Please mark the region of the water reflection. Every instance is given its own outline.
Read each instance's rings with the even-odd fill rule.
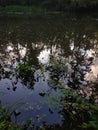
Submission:
[[[62,55],[63,53],[63,49],[62,51],[60,44],[59,47],[55,44],[56,45],[48,46],[45,45],[43,49],[40,53],[38,57],[37,57],[40,63],[45,64],[47,64],[48,65],[50,61],[50,59],[52,55],[56,58],[60,56],[58,55]]]
[[[93,82],[97,82],[98,74],[98,58],[94,59],[94,60],[91,66],[91,71],[90,72],[86,74],[85,79],[88,81]]]
[[[88,88],[88,84],[92,81],[95,82],[98,77],[98,53],[97,49],[98,39],[98,24],[95,19],[93,22],[91,19],[89,21],[84,19],[80,20],[76,18],[75,20],[71,19],[61,18],[56,17],[56,22],[53,17],[45,19],[44,18],[40,20],[36,19],[32,20],[33,19],[8,19],[7,23],[3,18],[0,22],[0,83],[0,91],[5,94],[1,96],[1,101],[7,108],[11,107],[11,111],[17,110],[21,113],[17,119],[17,122],[21,122],[30,118],[34,117],[34,124],[36,124],[36,127],[44,122],[49,125],[56,124],[62,125],[64,118],[62,113],[63,107],[61,102],[62,94],[58,86],[65,88],[74,88],[74,89],[78,88],[85,89],[85,93],[87,92],[85,88]],[[90,92],[87,98],[89,101],[91,93]],[[11,119],[15,120],[13,115]],[[84,92],[81,89],[80,93]]]
[[[41,62],[43,64],[48,64],[49,62],[50,50],[51,49],[45,49],[41,52],[40,53],[38,57],[40,63]]]

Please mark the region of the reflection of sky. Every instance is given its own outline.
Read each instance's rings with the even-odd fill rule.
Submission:
[[[6,64],[9,68],[9,65],[13,66],[13,68],[17,68],[16,67],[18,64],[16,60],[18,58],[22,58],[18,60],[20,60],[26,56],[27,48],[23,46],[18,43],[16,48],[16,46],[12,46],[14,45],[11,43],[9,43],[5,50],[4,54],[1,53],[0,56],[1,60],[0,58],[0,62],[2,66],[6,66]]]
[[[50,53],[50,49],[44,49],[46,50],[42,50],[39,55],[38,58],[39,62],[43,64],[48,64],[49,63]]]
[[[61,55],[61,48],[57,48],[57,46],[55,45],[50,48],[48,48],[45,46],[44,48],[40,53],[38,57],[37,57],[40,63],[44,64],[48,64],[50,60],[50,55],[52,54],[56,59],[60,53]]]
[[[91,58],[90,57],[94,58],[93,62],[90,67],[91,67],[91,71],[89,72],[85,75],[85,79],[88,81],[94,81],[92,82],[96,81],[96,80],[98,77],[98,58],[95,57],[95,55],[96,51],[92,49],[88,50],[87,49],[86,54],[87,58]],[[95,47],[95,49],[96,49],[96,48]]]
[[[91,71],[86,73],[85,78],[87,81],[96,81],[96,80],[98,77],[98,58],[95,58],[96,53],[95,55],[96,51],[96,46],[95,49],[93,49],[85,50],[84,48],[80,48],[79,50],[81,55],[82,55],[86,58],[85,62],[87,60],[88,62],[89,58],[94,58],[93,63],[90,65]],[[70,48],[72,51],[74,48],[74,42],[71,41]],[[86,68],[86,63],[85,66]],[[94,42],[96,42],[95,40]]]
[[[50,90],[50,88],[47,82],[47,81],[49,78],[49,73],[44,72],[44,77],[42,77],[40,70],[36,70],[35,74],[35,78],[36,76],[41,77],[37,82],[36,81],[33,87],[35,88],[32,90],[27,88],[27,86],[23,85],[21,80],[19,80],[16,83],[17,79],[14,79],[14,77],[12,74],[11,79],[2,79],[0,82],[0,91],[2,92],[2,96],[1,98],[2,104],[3,104],[9,108],[10,106],[14,106],[12,107],[13,111],[15,109],[19,111],[21,111],[22,114],[18,117],[18,121],[20,122],[29,118],[33,116],[34,120],[34,124],[38,123],[40,122],[36,120],[37,118],[37,116],[46,115],[43,119],[48,124],[62,124],[62,117],[61,119],[59,112],[58,114],[58,109],[56,109],[52,108],[53,113],[51,114],[49,110],[50,106],[46,103],[46,99],[47,100],[55,94],[58,94],[58,92],[52,90],[52,93]],[[10,43],[9,43],[4,53],[5,53],[5,60],[4,57],[2,62],[5,61],[5,68],[3,65],[5,72],[12,72],[12,68],[14,69],[15,67],[13,66],[17,66],[22,59],[26,56],[27,52],[27,49],[29,52],[29,49],[24,46],[20,45],[19,43],[15,46],[14,46]],[[52,47],[52,52],[51,49],[49,47],[45,46],[44,45],[44,49],[39,52],[39,54],[38,59],[40,63],[45,64],[49,63],[50,55],[52,53],[54,54],[55,52],[55,57],[59,52],[56,46]],[[46,94],[45,98],[42,97],[38,94],[41,92],[45,92]],[[38,47],[36,44],[35,49],[39,49],[39,45]],[[37,107],[37,106],[39,106],[42,108],[38,110]],[[51,96],[49,96],[49,93],[51,92]],[[17,88],[14,90],[15,86]],[[45,76],[45,80],[43,79]],[[18,57],[19,61],[17,59]],[[52,120],[49,119],[52,118]],[[40,123],[42,121],[41,119]],[[48,97],[47,95],[48,93]],[[33,58],[33,55],[32,56]]]
[[[10,107],[10,111],[16,110],[21,112],[21,115],[17,117],[17,119],[18,123],[23,121],[27,121],[28,119],[33,118],[34,124],[41,125],[41,121],[45,121],[47,125],[48,124],[62,124],[62,119],[64,118],[59,116],[61,115],[59,114],[57,109],[53,108],[47,103],[49,99],[53,97],[56,101],[57,100],[59,99],[55,98],[55,95],[59,95],[59,91],[56,91],[52,89],[48,86],[47,82],[40,80],[40,82],[36,82],[33,90],[29,89],[24,85],[20,82],[17,82],[19,83],[15,85],[17,88],[14,92],[13,89],[12,81],[8,79],[2,79],[0,82],[0,92],[1,100],[2,104],[8,108],[9,109]],[[43,90],[44,92],[45,90],[46,96],[44,98],[39,95],[39,92]],[[52,115],[49,111],[49,108],[51,108],[53,112]],[[38,120],[37,117],[41,118],[43,119]],[[14,121],[14,117],[12,117],[13,119]]]
[[[61,48],[59,48],[55,45],[54,45],[50,48],[44,45],[43,50],[41,50],[37,58],[38,58],[40,64],[41,62],[44,65],[49,63],[50,61],[50,56],[51,54],[55,57],[57,58],[59,56],[57,55],[61,53]],[[19,56],[16,55],[16,52],[14,52],[15,50],[15,48],[12,43],[9,42],[8,46],[6,48],[5,52],[8,53],[8,54],[5,60],[5,64],[7,64],[11,65],[11,61]],[[86,80],[91,80],[91,81],[96,79],[98,74],[98,59],[96,59],[93,61],[93,65],[91,65],[91,72],[88,72],[85,77]],[[94,49],[90,49],[85,51],[85,49],[84,48],[80,48],[80,53],[84,55],[84,53],[87,59],[91,57],[94,57],[95,53],[95,50]],[[26,56],[27,48],[18,43],[17,46],[17,50],[20,57],[23,58]],[[73,51],[75,47],[74,43],[73,41],[69,41],[71,42],[70,46],[70,50]],[[39,45],[35,45],[36,48],[42,47],[44,43],[41,43],[39,47]],[[16,61],[13,65],[13,67],[16,66],[17,66],[17,65]],[[32,47],[34,47],[34,44],[32,44]]]
[[[18,48],[20,56],[23,58],[25,57],[27,49],[26,48],[26,47],[21,46],[23,45],[18,44]]]
[[[87,49],[86,54],[87,58],[93,57],[95,53],[96,52],[92,49],[88,50]]]
[[[51,93],[52,93],[49,97],[49,90],[50,92],[49,86],[47,82],[48,79],[49,81],[50,76],[48,72],[47,73],[45,72],[43,73],[45,78],[45,81],[42,74],[41,76],[41,70],[36,70],[36,71],[34,74],[35,78],[40,77],[34,86],[34,90],[31,90],[26,87],[28,86],[23,86],[21,82],[18,82],[18,84],[14,86],[18,88],[14,91],[13,92],[13,88],[12,81],[8,79],[6,80],[4,79],[0,81],[0,89],[3,93],[3,89],[6,94],[3,96],[2,97],[2,102],[7,105],[9,105],[9,106],[22,99],[23,99],[22,101],[28,104],[33,103],[39,104],[44,108],[39,111],[37,111],[35,106],[32,106],[36,109],[32,109],[39,115],[43,113],[43,110],[48,116],[44,118],[48,123],[50,118],[54,119],[50,121],[50,124],[54,123],[53,122],[57,123],[61,122],[62,119],[58,116],[60,116],[57,112],[57,111],[53,109],[54,113],[54,114],[51,115],[49,112],[49,108],[47,104],[40,104],[41,100],[42,99],[46,100],[47,99],[56,93],[58,94],[58,93],[52,90]],[[74,60],[70,54],[68,58],[61,56],[63,55],[58,55],[63,53],[60,46],[59,47],[55,45],[51,46],[47,46],[43,45],[43,42],[41,45],[39,44],[34,45],[32,42],[32,48],[40,50],[40,52],[38,52],[38,57],[35,58],[38,58],[39,63],[43,63],[41,64],[46,65],[50,62],[50,56],[52,55],[54,58],[54,60],[57,60],[57,58],[65,58],[64,63],[68,71],[66,70],[70,77],[70,74],[72,71],[70,63],[70,61]],[[6,55],[5,59],[3,59],[6,63],[5,63],[6,65],[10,63],[11,64],[12,60],[17,58],[18,57],[21,59],[25,57],[29,50],[26,46],[27,45],[23,46],[18,43],[16,48],[13,46],[10,42],[9,44],[6,48],[6,53],[9,55]],[[91,72],[88,72],[85,77],[86,80],[92,80],[97,78],[98,72],[98,59],[97,59],[93,61],[93,65],[91,65]],[[95,52],[91,49],[90,50],[80,49],[80,54],[82,55],[86,54],[85,55],[88,60],[90,57],[93,57]],[[31,115],[31,114],[34,115],[33,111],[31,109],[26,113],[24,108],[23,112],[24,112],[26,116],[24,118],[32,116]],[[75,50],[75,46],[73,40],[70,45],[70,50],[73,52]],[[47,93],[48,96],[44,98],[39,95],[39,92],[43,92]],[[7,68],[4,68],[5,71],[9,71],[10,72],[11,70]],[[67,80],[65,80],[64,85],[68,84],[67,83]],[[5,87],[9,86],[9,90]],[[20,121],[24,119],[20,116],[22,119],[19,119]],[[29,109],[31,106],[27,105]],[[18,54],[16,53],[17,51],[18,53]],[[61,79],[62,81],[64,80],[62,79]],[[33,59],[33,54],[32,57]],[[16,50],[14,49],[18,49]],[[8,61],[9,63],[7,63]],[[15,65],[14,63],[13,65]],[[29,111],[29,115],[28,113]]]
[[[27,49],[25,48],[27,47],[24,47],[18,43],[18,48],[17,48],[21,57],[23,58],[26,54]],[[10,42],[6,49],[6,53],[7,52],[10,54],[14,55],[15,51],[14,53],[14,48],[12,44]]]
[[[93,61],[93,65],[91,65],[91,71],[86,74],[85,79],[89,81],[96,81],[96,80],[98,77],[98,58],[97,58]]]

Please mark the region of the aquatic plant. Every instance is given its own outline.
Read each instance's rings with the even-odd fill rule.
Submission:
[[[89,104],[87,105],[89,105],[89,109],[88,112],[90,117],[88,121],[89,122],[82,122],[84,123],[80,126],[85,129],[90,129],[88,128],[96,130],[98,129],[98,106],[97,105]]]
[[[19,64],[16,69],[17,77],[21,79],[23,83],[24,84],[31,88],[33,88],[33,86],[35,81],[34,77],[35,67],[34,66],[29,64],[28,62],[24,62],[24,63]]]
[[[78,121],[79,124],[76,125],[76,129],[80,128],[88,130],[88,129],[92,129],[97,130],[98,128],[98,106],[95,104],[90,103],[90,101],[86,99],[80,95],[79,95],[77,91],[73,89],[62,89],[61,92],[62,90],[63,97],[62,101],[63,107],[64,112],[69,116],[67,117],[71,120],[69,121],[76,122]]]
[[[0,106],[0,130],[20,130],[16,124],[15,124],[11,121],[11,117],[10,112],[9,113],[7,109],[5,109],[1,104]]]

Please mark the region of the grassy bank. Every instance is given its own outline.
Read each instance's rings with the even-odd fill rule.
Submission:
[[[64,7],[53,7],[53,9],[51,5],[51,8],[50,8],[45,5],[45,7],[43,6],[34,6],[18,5],[7,5],[5,6],[0,6],[0,16],[10,16],[8,15],[16,16],[16,15],[20,16],[18,15],[23,16],[30,16],[40,14],[46,14],[51,13],[49,14],[53,13],[51,14],[57,14],[61,12],[65,13],[66,12],[75,13],[79,13],[83,12],[81,13],[86,13],[91,12],[89,13],[97,12],[98,10],[97,8],[91,8],[80,6],[78,4],[77,8],[74,4],[74,6],[69,5],[71,6],[67,6],[67,5]]]
[[[14,14],[19,15],[23,15],[23,14],[27,15],[36,14],[40,14],[44,12],[44,10],[42,8],[34,6],[23,6],[13,5],[11,6],[6,6],[4,7],[0,6],[0,15],[8,14],[9,15]]]

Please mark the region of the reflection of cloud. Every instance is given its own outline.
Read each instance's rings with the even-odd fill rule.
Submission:
[[[91,81],[95,81],[97,79],[98,75],[98,59],[95,59],[93,63],[94,65],[91,66],[91,72],[87,73],[85,77],[86,80]]]
[[[95,51],[91,49],[89,50],[88,51],[87,49],[86,54],[88,58],[93,57],[93,56],[95,53]]]
[[[97,78],[98,74],[98,65],[93,65],[91,68],[94,76]]]
[[[73,50],[74,48],[74,41],[69,41],[71,42],[70,46],[70,50]]]
[[[63,53],[62,51],[61,53],[61,48],[56,46],[55,44],[54,47],[53,45],[50,49],[48,46],[44,46],[44,48],[40,53],[38,57],[37,57],[40,63],[44,64],[48,64],[50,59],[50,55],[54,55],[52,56],[55,57],[57,59],[59,55]]]
[[[8,45],[6,51],[9,52],[13,50],[13,47],[10,45]]]
[[[8,71],[8,69],[6,69],[8,66],[8,68],[11,67],[16,68],[17,64],[18,66],[18,61],[15,59],[22,57],[20,58],[24,58],[24,56],[25,56],[27,51],[26,47],[23,46],[18,43],[18,47],[13,45],[10,41],[9,43],[6,47],[4,54],[2,53],[0,53],[0,63],[2,66],[6,66],[5,70],[6,71]],[[18,52],[20,53],[17,53]]]
[[[41,51],[38,57],[39,62],[43,63],[41,64],[45,64],[49,63],[50,53],[50,49],[46,49],[42,51]]]
[[[18,48],[20,56],[21,56],[23,59],[26,54],[26,50],[27,51],[26,47],[21,46],[23,45],[18,44]]]

